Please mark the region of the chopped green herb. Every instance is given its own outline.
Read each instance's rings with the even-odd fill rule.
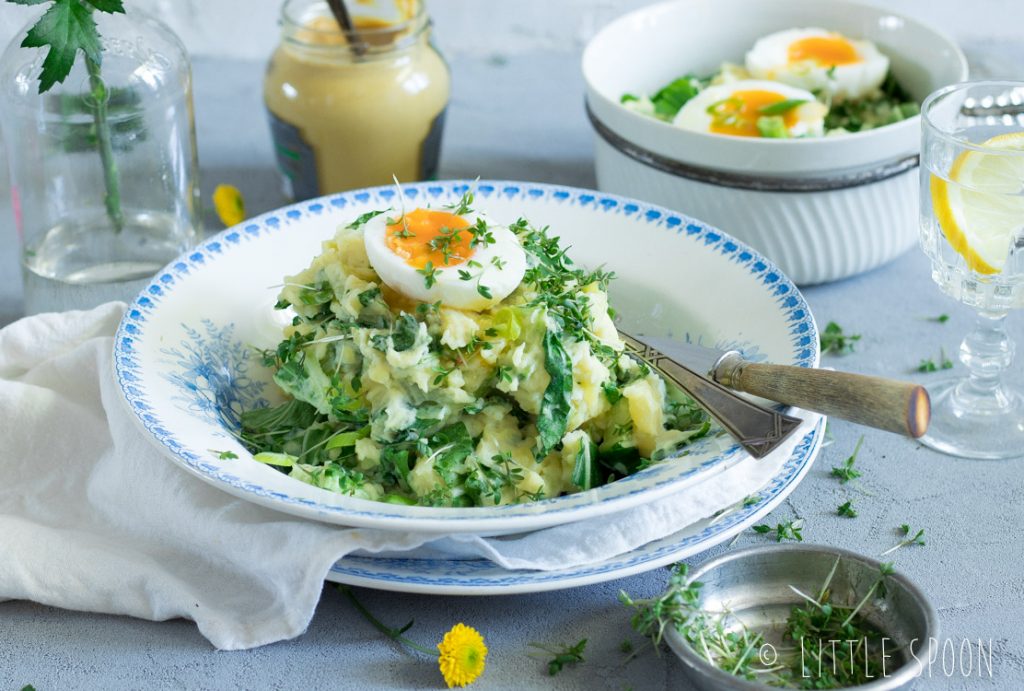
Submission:
[[[774,138],[781,139],[789,137],[789,132],[782,116],[776,115],[766,116],[759,116],[756,121],[757,128],[761,136],[767,138]]]
[[[636,95],[629,93],[624,93],[620,98],[620,103],[624,104],[632,102],[636,102],[640,100]]]
[[[951,317],[947,314],[942,314],[935,317],[929,318],[929,321],[933,321],[942,324],[946,323]]]
[[[415,271],[424,276],[426,288],[432,288],[436,283],[438,270],[433,265],[432,261],[427,261],[424,267]]]
[[[935,361],[930,358],[926,359],[922,359],[917,368],[917,372],[928,373],[939,371],[940,368],[944,370],[953,368],[954,364],[946,355],[944,349],[940,349],[940,353],[939,364],[936,364]]]
[[[924,540],[924,529],[920,529],[911,536],[912,530],[909,524],[901,524],[897,531],[901,535],[905,538],[889,549],[882,553],[882,557],[904,547],[916,545],[924,546],[926,544]]]
[[[584,661],[583,655],[588,639],[582,639],[572,646],[565,644],[553,645],[531,642],[529,646],[536,649],[540,653],[530,653],[529,656],[538,659],[547,659],[548,675],[554,676],[563,670],[564,666],[568,664],[574,665]]]
[[[820,343],[822,352],[841,355],[853,352],[855,342],[861,339],[861,334],[845,334],[842,328],[835,322],[829,322],[820,336]]]
[[[348,228],[357,229],[373,218],[386,212],[386,210],[376,210],[363,213],[347,226]]]
[[[857,512],[852,506],[852,502],[848,501],[843,504],[839,506],[837,512],[839,516],[854,518],[858,516]]]
[[[802,518],[794,521],[788,521],[784,523],[779,523],[773,528],[765,524],[755,525],[752,529],[757,533],[766,535],[774,532],[776,541],[780,542],[785,539],[788,540],[803,541],[802,533],[803,523]]]
[[[833,467],[831,471],[831,475],[839,479],[842,484],[861,477],[862,473],[853,467],[858,455],[864,440],[862,435],[858,441],[852,454],[844,461],[842,465]]]
[[[787,99],[762,107],[757,111],[764,116],[769,116],[782,115],[795,108],[807,102],[807,99]]]
[[[686,102],[698,94],[701,87],[699,82],[693,75],[687,75],[674,80],[657,91],[651,98],[656,116],[664,120],[672,120]]]
[[[230,460],[237,459],[238,455],[234,452],[229,450],[221,451],[210,449],[209,451],[214,454],[220,460]]]

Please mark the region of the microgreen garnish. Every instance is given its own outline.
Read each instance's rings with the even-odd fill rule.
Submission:
[[[829,322],[820,337],[820,342],[822,353],[843,354],[852,353],[854,350],[854,343],[862,338],[860,334],[845,334],[842,328],[835,322]]]
[[[237,459],[238,455],[232,451],[228,450],[222,451],[215,450],[213,449],[209,449],[210,452],[214,454],[220,460],[230,460]]]
[[[933,321],[942,324],[946,323],[950,318],[949,314],[941,314],[936,317],[929,318],[929,321]]]
[[[500,257],[494,256],[491,260],[491,264],[495,266],[499,270],[503,269],[507,262],[503,261]]]
[[[765,524],[755,525],[752,529],[759,534],[769,534],[774,532],[776,541],[780,542],[783,540],[803,541],[802,533],[803,523],[802,519],[780,523],[774,528]]]
[[[536,649],[538,653],[529,653],[529,656],[535,659],[542,659],[547,660],[548,675],[554,676],[563,670],[564,666],[568,664],[574,665],[584,661],[583,655],[588,639],[583,639],[572,645],[564,644],[553,645],[533,642],[529,643],[529,647]]]
[[[751,495],[745,498],[742,505],[745,508],[755,505],[761,501],[760,495]]]
[[[370,220],[375,217],[386,212],[386,210],[376,210],[370,211],[364,213],[359,216],[347,226],[347,228],[356,229],[362,226]]]
[[[940,348],[940,352],[939,365],[932,358],[922,359],[917,368],[917,372],[929,373],[953,368],[954,364],[946,355],[944,348]]]
[[[838,507],[837,512],[839,516],[854,518],[858,516],[857,512],[852,506],[852,501],[848,501]]]
[[[436,283],[438,270],[433,265],[432,261],[427,261],[425,265],[422,269],[417,269],[417,273],[418,273],[424,276],[426,288],[432,288]]]
[[[446,227],[440,229],[440,233],[427,243],[432,251],[441,251],[444,264],[448,265],[453,254],[452,245],[459,242],[460,238],[459,230]]]
[[[478,283],[476,289],[479,294],[486,299],[492,299],[493,295],[488,287]]]
[[[757,111],[762,115],[771,116],[784,114],[793,109],[807,102],[807,99],[801,99],[795,98],[793,99],[787,99],[762,107]]]
[[[730,612],[705,610],[701,603],[702,582],[688,581],[686,564],[673,566],[666,593],[654,598],[636,601],[620,590],[619,600],[635,611],[630,621],[633,628],[658,647],[668,627],[674,628],[696,653],[721,670],[740,678],[777,686],[824,689],[852,687],[882,676],[885,669],[884,634],[872,626],[860,612],[867,603],[884,596],[887,577],[892,573],[891,566],[883,564],[878,577],[862,596],[851,592],[850,604],[837,602],[831,584],[841,562],[838,557],[815,598],[789,586],[805,603],[791,608],[783,634],[783,645],[771,647],[772,657],[764,661],[759,654],[766,642],[761,634],[751,630]]]
[[[407,225],[403,225],[403,227],[398,230],[394,231],[392,234],[394,237],[403,238],[415,237],[415,234],[408,229]],[[395,225],[397,221],[393,223],[388,223],[388,225]]]
[[[835,78],[835,73],[838,65],[831,65],[826,71],[827,78],[831,80]]]
[[[495,239],[492,232],[487,225],[483,218],[478,218],[475,224],[467,230],[472,236],[470,243],[470,247],[474,248],[478,246],[487,246],[495,243]]]
[[[853,467],[858,455],[864,439],[862,435],[858,440],[853,452],[843,463],[842,465],[833,467],[831,471],[831,475],[839,479],[842,484],[861,477],[862,473]]]
[[[448,206],[448,207],[454,215],[461,216],[470,213],[472,210],[471,206],[474,200],[474,195],[472,190],[467,189],[457,203]]]
[[[903,540],[881,554],[881,556],[887,555],[899,549],[907,546],[918,545],[923,546],[926,544],[924,540],[924,529],[919,530],[911,536],[912,530],[909,524],[903,524],[896,530],[899,534],[905,536]]]

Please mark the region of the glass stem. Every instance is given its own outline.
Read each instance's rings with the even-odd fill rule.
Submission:
[[[100,63],[86,56],[85,60],[89,76],[97,145],[102,163],[105,187],[105,195],[104,199],[107,213],[116,234],[123,229],[124,222],[121,204],[117,164],[114,158],[109,124],[107,114],[108,92],[100,72]]]
[[[974,328],[964,339],[960,347],[959,358],[968,370],[968,376],[957,388],[956,397],[966,410],[995,413],[1004,410],[1012,404],[1003,386],[1003,375],[1013,361],[1014,345],[1006,333],[1005,324],[1006,313],[982,312],[978,313]]]

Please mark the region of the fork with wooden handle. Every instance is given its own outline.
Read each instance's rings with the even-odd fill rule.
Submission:
[[[620,335],[629,346],[656,352],[664,362],[676,363],[732,389],[775,401],[891,432],[917,438],[926,432],[930,419],[930,402],[926,390],[921,385],[877,377],[812,368],[749,362],[737,351],[723,351],[672,339],[644,337],[642,341],[620,331]]]

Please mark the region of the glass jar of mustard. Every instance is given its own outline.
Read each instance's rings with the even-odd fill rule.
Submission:
[[[286,0],[282,12],[282,40],[272,56],[264,79],[264,91],[275,151],[286,194],[298,200],[355,188],[387,184],[395,177],[404,182],[436,178],[444,116],[450,93],[450,77],[447,65],[430,41],[430,21],[420,0],[350,2],[354,35],[345,36],[324,0]]]

